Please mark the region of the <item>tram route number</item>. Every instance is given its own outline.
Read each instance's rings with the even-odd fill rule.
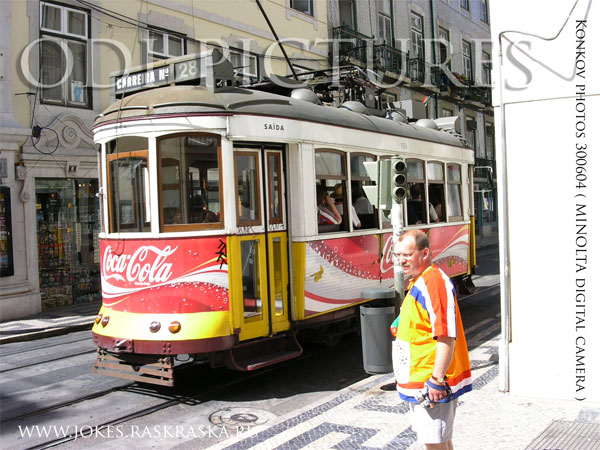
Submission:
[[[203,66],[205,62],[200,58],[190,60],[177,63],[174,65],[175,73],[175,82],[179,82],[197,79],[200,79],[205,76],[205,71]]]

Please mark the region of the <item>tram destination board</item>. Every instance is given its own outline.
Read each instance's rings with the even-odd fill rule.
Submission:
[[[125,95],[134,92],[168,85],[172,84],[183,83],[189,84],[189,81],[198,80],[198,85],[204,85],[206,77],[205,68],[205,58],[198,57],[193,59],[186,60],[158,67],[145,69],[119,75],[114,77],[114,89],[115,95]]]

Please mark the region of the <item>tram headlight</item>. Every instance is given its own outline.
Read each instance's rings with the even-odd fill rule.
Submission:
[[[95,319],[95,324],[99,324],[101,321],[103,317],[103,315],[102,314],[98,314]]]
[[[180,322],[176,321],[174,321],[170,323],[169,327],[169,331],[174,334],[178,333],[181,329],[181,325]]]
[[[104,316],[101,321],[102,326],[105,327],[108,325],[110,319],[109,316]]]
[[[161,327],[161,323],[157,321],[153,321],[150,325],[150,327],[149,328],[152,333],[155,333],[159,331]]]

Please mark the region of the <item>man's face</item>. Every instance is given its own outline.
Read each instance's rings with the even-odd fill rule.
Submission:
[[[395,253],[403,270],[405,277],[412,279],[418,276],[428,267],[429,263],[428,259],[429,253],[429,249],[418,250],[415,244],[414,238],[410,237],[406,237],[400,242],[396,244],[395,248],[396,252]]]

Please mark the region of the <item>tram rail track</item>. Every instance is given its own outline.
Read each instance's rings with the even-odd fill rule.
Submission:
[[[118,425],[182,404],[196,404],[208,401],[215,395],[244,384],[289,364],[296,363],[300,360],[315,357],[327,349],[321,349],[305,354],[293,360],[288,361],[253,372],[241,372],[227,371],[228,375],[224,381],[222,375],[213,374],[214,378],[208,381],[212,384],[205,387],[199,392],[189,394],[173,388],[174,393],[165,394],[165,389],[157,386],[134,383],[81,397],[70,401],[54,405],[0,422],[0,427],[4,427],[20,420],[53,411],[59,410],[87,400],[91,400],[114,392],[125,391],[137,392],[142,395],[153,396],[162,398],[167,397],[163,402],[128,413],[114,419],[94,424],[87,423],[85,427],[86,432],[100,433]],[[73,441],[82,436],[80,430],[30,446],[26,450],[38,450],[52,448]],[[193,370],[192,363],[187,363],[176,367],[178,371]],[[212,373],[212,369],[207,373]]]
[[[6,369],[0,370],[0,374],[11,372],[22,369],[29,368],[40,365],[48,363],[54,362],[79,356],[86,354],[93,353],[97,352],[96,348],[75,353],[70,354],[41,361],[38,361],[26,364],[20,366],[12,367]]]

